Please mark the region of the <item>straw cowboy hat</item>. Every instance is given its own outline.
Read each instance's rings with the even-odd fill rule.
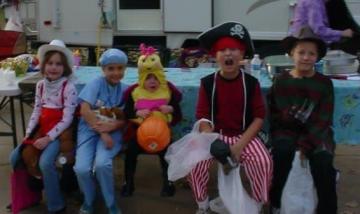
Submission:
[[[308,27],[303,27],[297,32],[292,35],[287,37],[282,40],[282,44],[288,54],[291,55],[291,52],[296,45],[300,42],[303,41],[315,43],[317,45],[318,53],[318,59],[316,60],[319,60],[325,56],[326,55],[327,47],[326,43],[324,41],[314,34],[312,30]]]
[[[64,54],[67,60],[70,67],[71,68],[73,67],[74,63],[73,59],[73,55],[71,51],[67,48],[62,40],[54,39],[56,40],[52,40],[49,44],[42,45],[39,49],[38,53],[38,57],[41,63],[43,62],[45,55],[48,51],[56,51],[60,52]]]

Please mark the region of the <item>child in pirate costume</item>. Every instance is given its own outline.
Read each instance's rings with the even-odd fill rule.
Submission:
[[[281,196],[290,171],[296,150],[301,152],[301,157],[306,157],[309,161],[312,175],[317,192],[318,197],[317,214],[325,214],[337,213],[336,174],[333,164],[335,145],[332,128],[334,105],[334,95],[332,81],[327,77],[314,71],[314,64],[322,58],[326,52],[326,44],[319,37],[315,36],[309,28],[304,28],[292,36],[288,37],[283,40],[283,44],[289,55],[293,58],[295,66],[293,70],[283,73],[276,78],[268,96],[268,100],[270,112],[270,125],[271,141],[274,165],[274,173],[272,187],[270,194],[274,214],[279,213],[278,211],[281,205]]]
[[[141,55],[138,61],[139,79],[138,83],[130,87],[125,93],[125,107],[124,112],[127,118],[130,122],[127,136],[128,140],[128,147],[126,151],[125,166],[125,182],[122,189],[121,194],[126,197],[131,196],[134,190],[134,177],[136,169],[137,159],[138,154],[143,153],[147,153],[138,145],[137,140],[136,131],[143,121],[145,119],[150,116],[154,116],[159,117],[164,120],[170,125],[174,125],[181,120],[182,115],[179,104],[181,100],[182,96],[181,92],[171,83],[167,81],[159,56],[156,53],[154,48],[150,47],[146,47],[142,44],[140,47]],[[161,196],[166,197],[175,195],[175,188],[172,182],[168,181],[167,173],[168,165],[164,158],[166,148],[158,153],[162,169],[163,186],[161,192]]]
[[[200,132],[216,132],[220,133],[220,140],[227,145],[230,145],[230,150],[232,158],[242,164],[251,183],[252,192],[251,196],[259,203],[267,203],[272,171],[272,163],[271,158],[267,150],[257,135],[262,127],[265,114],[265,105],[262,98],[259,82],[253,77],[242,70],[239,63],[245,57],[250,59],[253,55],[253,45],[247,29],[239,23],[235,22],[227,22],[212,28],[200,34],[198,38],[202,46],[209,51],[215,57],[220,69],[217,71],[201,79],[201,83],[196,110],[196,118],[200,119],[204,118],[208,120],[200,123]],[[197,214],[205,213],[209,213],[209,205],[207,189],[207,185],[209,178],[209,173],[208,171],[213,159],[209,159],[198,163],[188,176],[195,199],[199,207]]]

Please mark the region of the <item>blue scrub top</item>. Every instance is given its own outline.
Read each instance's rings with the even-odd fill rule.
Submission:
[[[115,107],[121,107],[123,103],[123,96],[124,92],[129,86],[120,82],[114,86],[110,85],[106,80],[104,76],[101,76],[96,78],[87,84],[81,91],[78,97],[79,97],[80,103],[84,101],[90,104],[92,109],[96,109],[100,107],[108,107],[106,108]]]
[[[123,103],[124,92],[129,86],[121,82],[114,86],[110,85],[106,80],[104,76],[99,76],[101,77],[97,77],[86,85],[81,91],[79,95],[79,103],[84,101],[90,104],[92,109],[97,109],[100,107],[108,107],[106,108],[115,107],[122,107]],[[89,126],[89,124],[81,117],[79,121],[79,125],[78,130],[84,135],[92,135],[96,134]]]

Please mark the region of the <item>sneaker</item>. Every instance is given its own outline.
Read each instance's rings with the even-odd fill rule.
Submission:
[[[110,207],[109,210],[109,214],[122,214],[121,210],[115,205],[114,205]]]
[[[6,210],[9,212],[13,211],[12,210],[12,206],[13,205],[9,204],[6,206]]]
[[[93,214],[93,207],[88,205],[84,202],[81,207],[79,211],[79,214]]]
[[[62,209],[55,211],[48,211],[48,214],[65,214],[66,212],[66,207],[63,207]]]
[[[207,209],[199,208],[196,212],[195,214],[210,214],[210,210],[208,207]]]
[[[220,197],[218,197],[214,199],[209,202],[210,210],[216,213],[223,214],[229,214],[229,213],[225,207],[225,206]]]
[[[336,169],[336,183],[338,183],[340,179],[340,173],[341,175],[340,170]]]
[[[176,190],[174,184],[175,183],[168,181],[170,182],[165,182],[162,188],[160,195],[163,197],[171,197],[175,195]]]
[[[280,214],[280,209],[275,207],[272,207],[271,210],[271,214]]]
[[[124,183],[121,190],[121,196],[126,197],[131,197],[133,195],[134,189],[134,185],[129,185],[131,184]]]

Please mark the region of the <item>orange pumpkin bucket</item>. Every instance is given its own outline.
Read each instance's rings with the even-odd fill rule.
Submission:
[[[146,151],[150,153],[154,153],[159,152],[165,149],[170,142],[170,130],[167,123],[163,120],[160,118],[156,116],[150,116],[141,124],[137,130],[137,141],[140,146]]]

